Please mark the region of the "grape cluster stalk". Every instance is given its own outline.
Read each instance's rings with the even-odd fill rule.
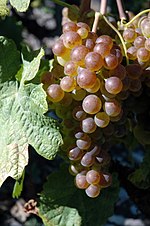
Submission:
[[[75,176],[75,185],[80,189],[84,189],[86,193],[89,197],[94,198],[98,196],[103,188],[110,186],[112,182],[111,174],[108,171],[110,160],[110,156],[108,152],[109,148],[109,142],[111,136],[122,137],[128,132],[125,123],[126,119],[123,107],[123,101],[127,99],[130,94],[140,95],[143,80],[142,76],[150,60],[150,28],[149,17],[145,17],[140,23],[141,29],[135,24],[131,24],[130,27],[125,28],[122,35],[127,46],[129,46],[127,54],[132,63],[128,65],[123,65],[123,53],[121,45],[119,45],[108,35],[101,35],[98,37],[96,33],[92,32],[87,24],[82,22],[76,22],[69,21],[64,24],[62,30],[63,32],[52,48],[55,58],[54,66],[51,72],[45,74],[42,80],[51,108],[55,109],[56,115],[62,119],[62,131],[64,140],[64,144],[61,148],[64,154],[66,155],[70,162],[69,172]],[[117,128],[115,125],[117,122]]]

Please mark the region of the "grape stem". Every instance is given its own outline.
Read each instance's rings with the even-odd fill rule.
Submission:
[[[127,27],[131,24],[139,17],[142,15],[147,13],[150,12],[150,9],[147,9],[139,13],[134,17],[127,23],[125,24],[121,24],[126,27]]]
[[[95,12],[95,18],[93,23],[92,32],[96,33],[99,21],[100,17],[101,14],[99,12]]]
[[[106,14],[107,2],[107,0],[101,0],[100,8],[100,12],[102,15]]]
[[[123,21],[127,19],[126,16],[126,15],[123,8],[122,0],[116,0],[117,6],[119,12],[119,16],[121,20],[122,21]]]
[[[89,10],[90,10],[91,2],[91,0],[81,0],[80,9],[80,15],[81,15]]]
[[[103,15],[103,18],[108,25],[114,30],[120,39],[121,42],[123,47],[125,58],[126,56],[126,60],[127,66],[129,63],[129,59],[128,59],[126,46],[124,42],[123,38],[120,32],[115,28],[113,24],[109,22],[107,18]]]

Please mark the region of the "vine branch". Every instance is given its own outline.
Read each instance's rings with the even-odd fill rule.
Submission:
[[[119,12],[119,16],[121,20],[122,21],[127,19],[126,16],[126,15],[123,8],[122,0],[116,0],[117,6]]]
[[[100,12],[102,15],[106,14],[107,2],[107,0],[101,0],[100,8]]]

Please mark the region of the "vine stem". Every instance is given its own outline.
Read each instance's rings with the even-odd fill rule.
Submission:
[[[150,9],[147,9],[139,13],[128,22],[129,23],[123,24],[123,26],[127,27],[134,22],[137,18],[146,13],[150,12]]]
[[[124,42],[123,38],[119,31],[115,28],[113,24],[109,22],[107,18],[103,15],[103,18],[108,25],[114,30],[120,39],[121,42],[123,47],[124,53],[124,54],[126,58],[127,66],[129,63],[129,59],[128,59],[126,46]]]
[[[95,18],[93,23],[92,32],[96,33],[98,24],[99,23],[100,15],[102,15],[98,12],[95,12]]]
[[[81,0],[80,9],[80,15],[81,15],[85,12],[89,10],[90,10],[91,4],[91,0]]]
[[[76,9],[78,8],[76,8],[72,5],[69,4],[65,2],[63,2],[60,0],[52,0],[53,2],[64,7],[70,8],[72,11],[73,12],[76,14],[77,14],[80,12]]]
[[[106,14],[107,2],[107,0],[101,0],[100,8],[100,12],[102,15]]]
[[[126,16],[126,15],[123,8],[122,0],[116,0],[117,6],[119,12],[119,16],[121,20],[122,21],[127,19]]]

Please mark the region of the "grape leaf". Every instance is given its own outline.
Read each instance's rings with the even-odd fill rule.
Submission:
[[[13,80],[15,79],[15,75],[19,69],[20,67],[20,54],[16,47],[15,43],[13,41],[2,36],[0,36],[0,71],[0,82],[4,82],[6,81]]]
[[[0,16],[5,16],[9,14],[9,9],[6,4],[7,4],[7,0],[0,0]]]
[[[20,12],[24,12],[28,9],[30,2],[30,0],[10,0],[10,3],[16,10]]]
[[[41,194],[40,200],[39,213],[43,221],[45,226],[52,226],[56,225],[63,226],[75,226],[73,225],[80,226],[92,226],[90,225],[98,226],[102,226],[106,222],[107,218],[113,214],[113,207],[118,197],[118,193],[119,189],[118,182],[116,177],[114,177],[112,186],[106,189],[103,189],[100,196],[96,198],[92,199],[86,196],[85,192],[76,188],[74,184],[74,178],[70,175],[66,166],[64,166],[57,172],[53,173],[48,177],[48,181],[44,184],[44,189]],[[69,212],[67,220],[66,218],[66,213],[67,209]],[[82,219],[82,224],[79,217],[79,215]],[[77,211],[72,214],[75,209]]]
[[[138,141],[140,143],[144,145],[147,145],[145,144],[149,145],[150,143],[150,131],[147,131],[142,128],[142,126],[138,125],[136,126],[135,127],[133,131],[135,137]]]
[[[147,150],[146,154],[145,155],[144,159],[139,169],[135,170],[135,172],[134,172],[128,176],[128,179],[136,186],[141,189],[146,189],[150,187],[150,163],[149,165],[150,159],[150,150]]]
[[[20,180],[16,180],[13,190],[12,198],[13,197],[14,198],[18,198],[21,194],[23,187],[24,178],[25,174],[25,170],[24,169],[21,177],[21,178],[18,179]]]

